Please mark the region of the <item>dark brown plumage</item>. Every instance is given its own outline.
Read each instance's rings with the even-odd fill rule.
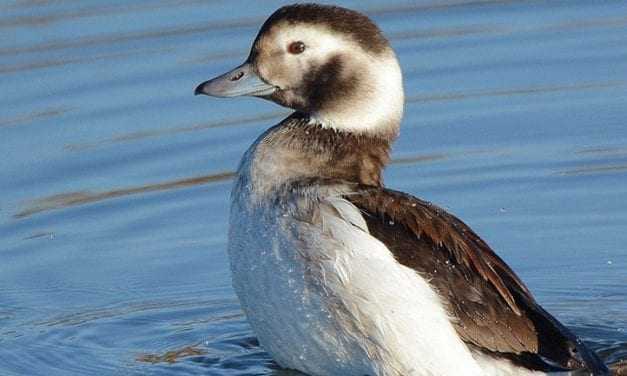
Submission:
[[[292,23],[302,23],[316,25],[323,25],[336,33],[350,37],[355,41],[365,50],[374,53],[379,53],[384,51],[389,45],[387,40],[376,25],[367,17],[360,13],[352,10],[340,7],[315,4],[295,4],[280,8],[276,11],[265,21],[260,30],[257,38],[253,46],[252,55],[256,52],[258,38],[262,35],[268,33],[272,27],[283,22]]]
[[[394,135],[378,135],[356,134],[323,127],[319,124],[311,124],[309,119],[306,115],[297,112],[261,136],[264,141],[260,148],[264,152],[272,153],[276,155],[289,155],[290,159],[282,161],[286,174],[292,176],[294,180],[306,178],[329,178],[375,186],[382,186],[382,175],[383,167],[389,162],[389,155],[390,141]]]

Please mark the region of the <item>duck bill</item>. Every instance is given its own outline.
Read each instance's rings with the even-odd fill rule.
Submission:
[[[272,94],[276,89],[276,87],[267,83],[261,79],[255,71],[250,63],[246,62],[240,66],[224,74],[202,83],[195,88],[195,95],[203,94],[208,96],[221,97],[254,96],[266,96]]]

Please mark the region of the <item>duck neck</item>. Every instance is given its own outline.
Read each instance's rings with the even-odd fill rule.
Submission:
[[[395,137],[385,134],[356,133],[327,127],[316,122],[307,115],[300,113],[295,113],[276,126],[267,131],[250,149],[240,171],[240,176],[246,179],[239,183],[248,184],[257,196],[264,196],[286,185],[307,179],[318,179],[351,182],[375,186],[383,186],[382,172],[389,159],[390,146]]]

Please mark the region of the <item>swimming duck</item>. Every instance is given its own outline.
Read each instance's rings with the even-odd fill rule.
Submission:
[[[194,93],[220,97],[251,96],[264,98],[296,111],[261,135],[246,152],[240,164],[232,192],[228,249],[235,292],[261,345],[280,366],[313,375],[377,376],[444,375],[528,375],[579,370],[601,376],[609,371],[594,353],[539,305],[516,274],[476,233],[456,217],[430,203],[383,186],[382,171],[389,159],[390,146],[398,134],[404,103],[401,69],[394,52],[380,30],[365,14],[334,6],[302,4],[280,8],[263,24],[245,63],[231,71],[199,85]]]

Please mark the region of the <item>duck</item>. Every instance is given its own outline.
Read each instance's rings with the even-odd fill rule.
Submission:
[[[434,204],[384,186],[381,173],[390,159],[390,147],[398,136],[404,105],[402,72],[393,48],[377,25],[363,13],[337,6],[297,3],[279,8],[264,22],[243,65],[196,86],[195,93],[216,97],[253,96],[294,110],[288,117],[263,132],[243,155],[232,187],[228,239],[228,250],[233,286],[245,315],[261,346],[279,366],[312,375],[377,376],[448,375],[541,375],[551,373],[607,375],[608,369],[594,352],[540,305],[514,271],[463,221]]]

